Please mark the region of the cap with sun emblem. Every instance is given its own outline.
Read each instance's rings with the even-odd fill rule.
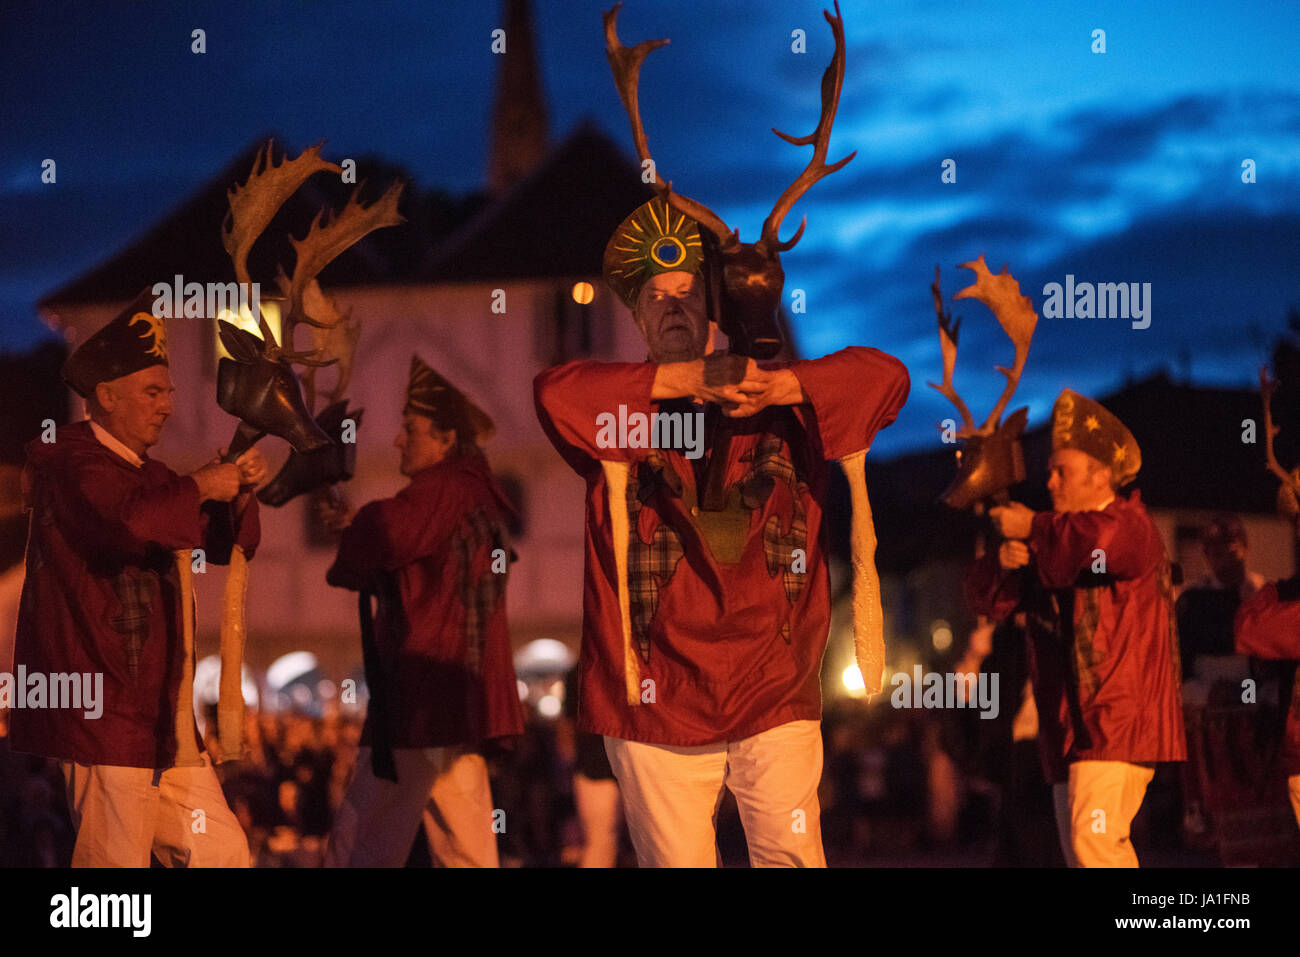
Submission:
[[[495,432],[494,421],[445,378],[416,355],[412,355],[404,411],[423,415],[439,423],[441,428],[458,428],[471,430],[474,442],[482,443],[491,438]]]
[[[162,319],[153,316],[152,307],[155,297],[150,287],[142,291],[131,304],[77,348],[64,364],[63,380],[83,398],[91,397],[97,384],[113,380],[155,365],[168,365],[165,331]]]
[[[603,270],[605,281],[630,309],[634,306],[642,287],[652,276],[677,270],[697,275],[702,270],[703,254],[698,223],[693,219],[669,207],[662,198],[657,197],[636,210],[620,225],[607,245],[603,256]]]
[[[1066,388],[1057,399],[1052,411],[1052,451],[1063,449],[1075,449],[1085,453],[1111,469],[1119,488],[1136,478],[1141,465],[1141,454],[1138,444],[1126,426],[1115,416],[1098,403]]]

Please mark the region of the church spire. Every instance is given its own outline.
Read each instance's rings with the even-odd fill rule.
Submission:
[[[497,79],[487,171],[487,186],[492,195],[500,195],[533,169],[544,156],[547,146],[547,122],[534,41],[531,12],[528,0],[504,0],[506,53],[500,55],[501,63]]]

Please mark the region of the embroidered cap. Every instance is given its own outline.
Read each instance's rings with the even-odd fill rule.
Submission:
[[[471,401],[447,379],[433,369],[418,356],[412,354],[404,411],[423,415],[437,422],[460,424],[440,425],[441,428],[469,428],[474,436],[464,436],[480,444],[493,436],[496,428],[491,418]]]
[[[1136,478],[1141,465],[1141,456],[1138,444],[1126,426],[1115,416],[1098,403],[1066,388],[1057,399],[1052,411],[1052,451],[1069,448],[1084,452],[1111,470],[1119,488]]]
[[[146,287],[123,311],[79,346],[65,362],[62,375],[65,382],[83,398],[91,397],[98,383],[114,380],[154,365],[169,365],[163,319],[153,316],[152,305],[155,298],[150,287]]]
[[[629,308],[633,308],[642,287],[654,275],[675,271],[700,274],[703,264],[703,254],[698,223],[693,219],[669,207],[662,198],[657,197],[638,208],[619,226],[606,246],[603,259],[603,273],[607,284]]]

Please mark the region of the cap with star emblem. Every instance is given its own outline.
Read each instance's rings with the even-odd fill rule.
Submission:
[[[165,331],[162,319],[154,316],[152,307],[156,297],[148,286],[117,316],[78,347],[66,361],[62,372],[64,381],[83,398],[90,397],[99,383],[113,380],[155,365],[168,365]]]
[[[634,307],[642,286],[654,275],[676,271],[699,274],[703,265],[703,254],[698,223],[693,219],[669,207],[662,198],[656,197],[636,210],[616,229],[605,250],[603,260],[603,273],[607,284],[629,308]]]
[[[1115,416],[1098,403],[1069,389],[1064,389],[1054,404],[1051,421],[1053,452],[1062,449],[1075,449],[1085,453],[1111,469],[1118,488],[1134,480],[1141,466],[1141,454],[1137,442],[1124,424]]]

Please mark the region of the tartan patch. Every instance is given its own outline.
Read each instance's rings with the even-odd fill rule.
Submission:
[[[657,611],[660,590],[670,581],[684,552],[678,533],[668,524],[659,524],[648,543],[636,532],[638,518],[642,505],[663,488],[673,495],[681,494],[681,479],[667,466],[656,452],[629,474],[626,492],[626,505],[630,530],[627,560],[630,620],[632,635],[642,660],[648,664],[650,651],[649,629]]]
[[[763,546],[769,575],[775,577],[780,573],[788,602],[792,606],[797,603],[806,581],[806,571],[794,571],[794,552],[799,549],[806,558],[807,529],[803,498],[808,493],[808,486],[800,477],[792,462],[782,455],[784,443],[780,436],[769,433],[755,446],[750,459],[753,465],[742,481],[747,496],[757,499],[751,507],[761,507],[770,496],[776,482],[780,481],[788,487],[792,505],[788,515],[770,515],[763,527]],[[783,629],[783,636],[788,641],[788,624]],[[787,524],[789,529],[784,535],[780,529]]]
[[[487,620],[499,610],[504,597],[507,572],[497,573],[492,570],[493,552],[501,548],[508,556],[510,551],[508,537],[502,525],[491,520],[484,509],[479,508],[468,514],[459,525],[453,543],[458,564],[459,588],[460,599],[465,610],[465,629],[467,644],[465,665],[473,674],[481,673]]]
[[[121,635],[128,674],[132,682],[136,681],[139,675],[141,654],[149,631],[149,620],[152,610],[154,596],[157,592],[159,576],[156,572],[127,565],[112,579],[112,586],[121,607],[121,613],[109,619],[109,623]]]

